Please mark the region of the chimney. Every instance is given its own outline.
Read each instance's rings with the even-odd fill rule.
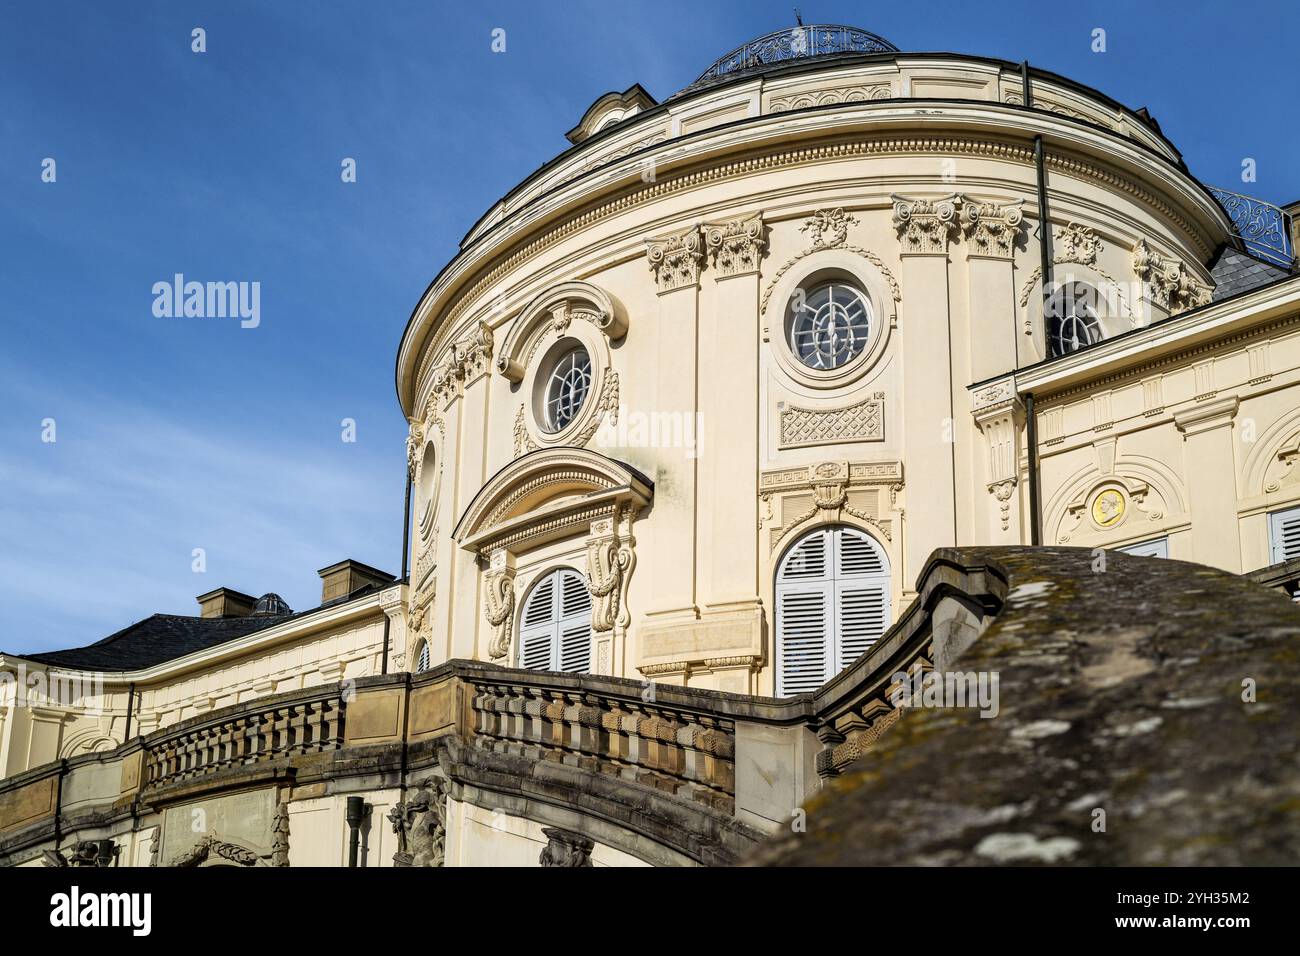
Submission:
[[[221,587],[196,597],[200,608],[200,618],[225,618],[244,617],[250,615],[256,604],[256,598],[229,588]]]
[[[395,581],[395,576],[351,559],[346,559],[338,563],[317,571],[322,580],[322,605],[345,599],[354,591],[367,585],[386,585]]]

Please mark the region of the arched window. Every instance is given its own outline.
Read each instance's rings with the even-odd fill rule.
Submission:
[[[431,660],[431,654],[430,647],[427,641],[421,641],[417,657],[416,672],[424,672],[430,668]]]
[[[563,568],[544,575],[531,589],[523,607],[520,629],[520,666],[527,669],[582,673],[589,672],[591,649],[591,598],[585,578],[573,569]]]
[[[1102,330],[1097,314],[1098,293],[1094,287],[1084,282],[1070,282],[1061,286],[1052,293],[1046,304],[1047,336],[1052,356],[1061,356],[1089,346],[1101,340]]]
[[[808,532],[787,551],[779,566],[776,579],[777,660],[777,696],[788,696],[813,691],[855,660],[876,641],[890,624],[890,589],[888,560],[882,548],[868,535],[846,526],[832,526]]]

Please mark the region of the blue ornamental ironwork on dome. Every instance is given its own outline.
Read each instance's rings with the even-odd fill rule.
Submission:
[[[718,59],[686,89],[691,89],[717,82],[731,75],[802,59],[845,53],[898,53],[898,48],[876,34],[844,25],[822,24],[793,27],[767,34],[747,43]]]
[[[1248,250],[1257,257],[1286,269],[1292,268],[1295,260],[1295,252],[1291,247],[1290,238],[1291,226],[1290,217],[1280,208],[1264,201],[1216,187],[1210,186],[1209,190],[1228,215],[1236,233],[1244,242]]]

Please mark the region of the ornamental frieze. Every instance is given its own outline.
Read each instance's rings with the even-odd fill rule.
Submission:
[[[813,465],[761,473],[759,482],[760,508],[759,527],[767,526],[769,546],[775,548],[792,529],[819,516],[831,521],[841,520],[844,515],[850,515],[874,529],[887,541],[892,540],[892,519],[883,516],[887,509],[894,509],[902,486],[902,463],[897,461],[852,463],[843,461],[824,461]],[[888,490],[888,505],[884,500]]]

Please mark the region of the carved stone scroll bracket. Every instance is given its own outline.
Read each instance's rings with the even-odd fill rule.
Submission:
[[[1023,404],[1018,396],[1014,379],[1008,378],[985,386],[972,393],[972,415],[987,444],[987,489],[997,503],[998,511],[996,516],[1001,532],[1010,531],[1016,501],[1013,495],[1019,480],[1021,433],[1025,420],[1025,412]]]
[[[592,867],[591,854],[594,848],[594,841],[574,832],[553,828],[544,828],[543,833],[549,840],[539,856],[539,864],[544,867],[567,867],[571,868]]]
[[[507,656],[511,647],[512,631],[516,598],[514,589],[515,569],[515,558],[507,549],[499,548],[491,553],[484,591],[484,612],[487,623],[491,629],[491,636],[488,648],[489,658],[496,660]]]
[[[593,600],[592,617],[592,630],[598,633],[625,627],[629,621],[626,598],[631,572],[635,564],[634,541],[629,533],[620,534],[615,517],[608,517],[592,522],[586,548],[588,585]]]

